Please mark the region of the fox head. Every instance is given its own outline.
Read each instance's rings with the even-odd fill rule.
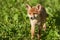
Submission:
[[[41,5],[39,4],[35,6],[31,7],[31,6],[27,4],[26,7],[28,15],[30,19],[34,19],[37,18],[40,13],[41,7]]]

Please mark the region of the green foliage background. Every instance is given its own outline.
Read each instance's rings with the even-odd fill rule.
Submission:
[[[49,16],[48,16],[46,24],[47,24],[47,29],[44,33],[44,31],[42,31],[42,35],[41,39],[44,40],[60,40],[60,0],[0,0],[0,40],[31,40],[30,37],[31,37],[30,34],[30,24],[29,19],[27,15],[26,7],[24,6],[27,4],[31,4],[29,5],[33,6],[40,3],[40,4],[44,6]],[[34,40],[37,40],[36,34]],[[37,29],[36,27],[35,33],[37,33]]]

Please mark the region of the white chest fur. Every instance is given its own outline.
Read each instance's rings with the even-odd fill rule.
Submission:
[[[30,21],[32,25],[36,25],[38,21],[39,20],[33,19],[35,20],[30,20]]]
[[[37,19],[33,19],[35,20],[30,20],[31,25],[34,26],[37,24],[38,25],[40,25],[41,22],[39,20],[39,23]]]

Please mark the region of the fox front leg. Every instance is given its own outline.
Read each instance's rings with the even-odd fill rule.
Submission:
[[[31,26],[31,39],[33,40],[35,32],[35,26]]]
[[[38,27],[38,34],[37,37],[38,35],[38,40],[41,40],[41,35],[42,25],[41,23]]]
[[[31,39],[33,40],[35,32],[35,25],[31,20]]]

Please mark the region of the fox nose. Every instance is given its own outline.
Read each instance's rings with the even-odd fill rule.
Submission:
[[[31,17],[32,21],[34,18],[35,17]]]
[[[33,17],[30,18],[33,19]]]

